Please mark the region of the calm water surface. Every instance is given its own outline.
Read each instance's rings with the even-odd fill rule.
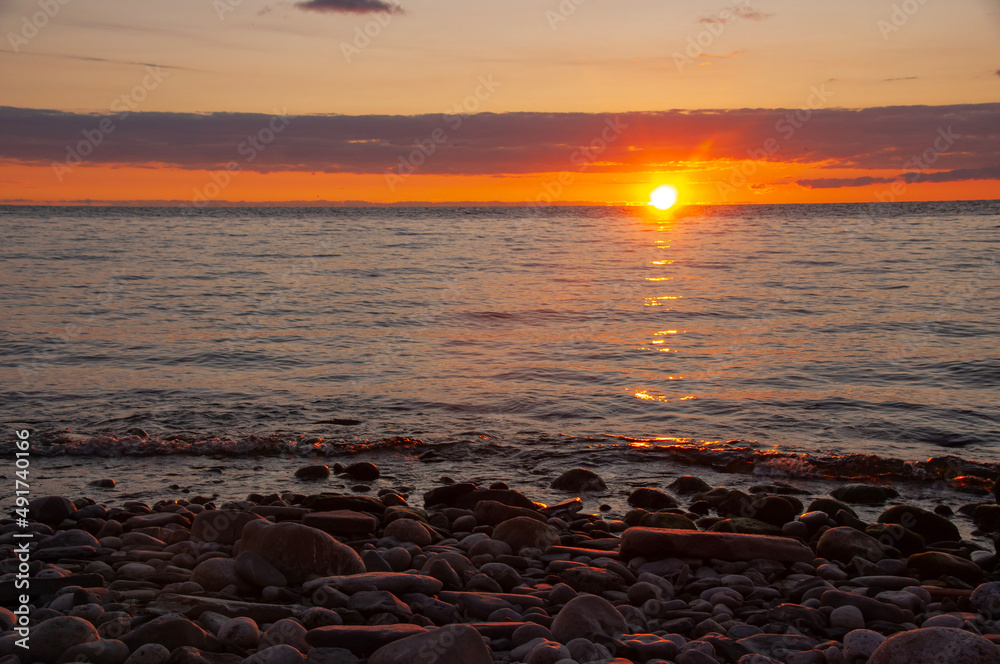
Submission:
[[[3,420],[10,426],[31,426],[39,443],[80,452],[159,449],[260,451],[280,440],[327,451],[348,444],[396,445],[406,436],[451,449],[480,445],[506,450],[615,450],[736,440],[752,449],[827,454],[873,454],[911,461],[949,454],[985,462],[1000,462],[1000,264],[1000,202],[884,206],[842,205],[691,208],[659,216],[644,208],[492,209],[217,209],[185,215],[174,209],[0,207],[3,328],[0,367]],[[125,433],[135,426],[150,433],[145,441]]]

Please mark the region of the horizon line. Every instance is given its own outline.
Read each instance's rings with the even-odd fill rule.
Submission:
[[[581,201],[554,202],[541,204],[529,202],[483,201],[404,201],[389,203],[379,203],[359,200],[335,201],[213,201],[209,204],[194,205],[189,201],[166,199],[162,200],[128,200],[124,201],[102,200],[78,200],[51,202],[43,202],[19,200],[0,200],[0,207],[128,207],[181,208],[199,210],[237,208],[270,207],[279,208],[396,208],[443,207],[552,208],[593,207],[650,207],[650,203],[621,201],[611,202]],[[698,202],[679,204],[673,209],[688,207],[788,206],[823,205],[902,205],[924,203],[987,202],[1000,202],[1000,198],[970,198],[904,201],[867,201],[772,203],[749,202],[715,203]]]

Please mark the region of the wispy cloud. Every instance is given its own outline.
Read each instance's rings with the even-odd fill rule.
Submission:
[[[313,11],[333,13],[354,13],[358,14],[369,13],[380,13],[387,12],[396,14],[405,12],[400,6],[381,0],[307,0],[303,2],[299,2],[295,5],[300,8]]]
[[[727,6],[712,16],[698,18],[698,22],[704,24],[729,24],[741,19],[745,19],[755,21],[761,21],[774,16],[774,13],[763,12],[748,5]]]

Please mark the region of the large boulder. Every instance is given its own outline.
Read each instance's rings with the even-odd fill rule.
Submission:
[[[516,554],[521,548],[530,547],[544,549],[550,546],[559,544],[560,540],[558,531],[549,525],[527,517],[518,517],[500,523],[494,530],[492,539],[507,543]]]
[[[884,557],[883,550],[878,540],[851,527],[845,526],[828,529],[820,537],[817,544],[817,554],[821,557],[842,562],[848,563],[856,556],[872,562],[876,562]]]
[[[281,573],[293,584],[300,584],[314,576],[349,575],[364,573],[365,566],[356,552],[324,532],[314,528],[291,522],[272,524],[264,520],[248,522],[243,530],[241,541],[241,551],[254,551]]]
[[[650,560],[674,557],[714,558],[733,561],[764,559],[782,562],[810,562],[816,557],[811,549],[797,540],[782,537],[712,532],[697,532],[685,530],[647,528],[640,527],[627,529],[621,539],[621,557],[624,561],[640,555]]]
[[[896,505],[883,512],[878,518],[878,523],[894,523],[899,524],[920,535],[930,544],[943,541],[959,541],[961,537],[958,528],[951,521],[933,512],[909,505]]]
[[[368,664],[410,664],[426,660],[430,654],[437,662],[452,662],[464,664],[492,664],[493,659],[489,648],[477,630],[467,625],[452,625],[405,638],[391,643],[380,648],[368,659]]]
[[[628,626],[624,617],[612,604],[603,598],[593,595],[581,595],[568,602],[559,612],[551,626],[552,637],[561,643],[566,644],[577,638],[583,638],[593,641],[600,636],[614,638],[628,632]]]
[[[64,652],[77,645],[99,641],[100,637],[97,631],[91,623],[79,617],[59,616],[41,622],[32,628],[29,642],[32,661],[44,662],[48,664],[54,664]]]
[[[877,648],[869,659],[867,664],[912,664],[917,662],[924,664],[1000,664],[1000,648],[982,637],[960,629],[943,627],[930,627],[901,632],[890,637]]]
[[[607,488],[605,481],[593,471],[583,468],[577,468],[566,471],[551,483],[551,488],[557,490],[574,492],[605,491]]]

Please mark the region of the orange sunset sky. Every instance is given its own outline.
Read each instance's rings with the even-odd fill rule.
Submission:
[[[356,203],[450,202],[642,204],[657,184],[674,184],[686,203],[781,203],[1000,198],[1000,4],[995,0],[686,1],[658,0],[288,0],[16,0],[0,4],[2,91],[0,101],[0,203],[140,202],[190,204],[237,202]]]

